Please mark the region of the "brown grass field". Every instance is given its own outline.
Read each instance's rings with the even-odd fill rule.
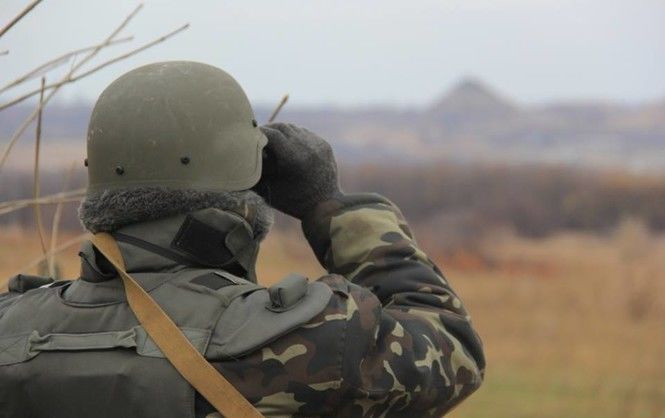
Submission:
[[[498,233],[482,241],[478,254],[466,252],[452,254],[432,248],[425,242],[420,243],[441,266],[466,304],[485,343],[488,365],[485,385],[450,415],[456,418],[487,417],[579,417],[654,418],[665,417],[665,335],[663,324],[665,316],[665,237],[651,235],[637,222],[624,222],[613,234],[599,235],[563,233],[536,240],[518,238],[509,233]],[[322,272],[300,234],[295,232],[274,232],[266,241],[260,255],[259,276],[262,282],[269,284],[289,272],[296,271],[315,277]],[[0,283],[41,254],[34,232],[4,226],[0,231]],[[77,277],[76,246],[62,253],[58,261],[64,277]]]

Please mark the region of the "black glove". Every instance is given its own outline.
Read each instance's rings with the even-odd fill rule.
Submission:
[[[310,131],[291,124],[274,123],[261,126],[262,132],[267,136],[268,142],[264,150],[263,170],[261,179],[253,189],[259,194],[274,208],[296,218],[301,219],[319,203],[341,194],[338,182],[337,167],[331,146],[326,141]]]

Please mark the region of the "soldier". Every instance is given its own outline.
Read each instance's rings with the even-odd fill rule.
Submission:
[[[396,205],[376,194],[345,194],[340,190],[335,160],[330,144],[306,129],[279,123],[258,127],[248,100],[236,81],[219,68],[192,62],[160,62],[135,69],[115,80],[100,96],[91,115],[87,140],[89,189],[79,211],[82,224],[92,233],[109,232],[117,242],[128,273],[157,302],[192,345],[264,416],[441,417],[481,385],[485,364],[481,343],[462,304],[439,269],[416,244],[411,231]],[[81,274],[78,280],[58,282],[22,274],[11,279],[8,292],[0,297],[0,417],[212,417],[220,415],[175,369],[130,306],[121,279],[123,270],[90,241],[80,250]],[[258,284],[254,267],[260,242],[270,230],[273,208],[300,220],[307,241],[329,274],[313,282],[294,274],[268,289]]]

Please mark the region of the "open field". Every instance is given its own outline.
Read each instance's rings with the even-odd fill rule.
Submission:
[[[488,365],[486,383],[477,394],[450,415],[456,418],[487,417],[577,417],[656,418],[665,417],[665,334],[662,327],[665,316],[665,236],[650,235],[638,222],[624,222],[614,233],[603,236],[587,234],[563,233],[540,239],[518,238],[508,233],[498,233],[480,243],[478,253],[452,253],[435,248],[424,238],[421,244],[442,267],[469,309],[486,346]],[[267,240],[260,255],[259,278],[269,284],[292,270],[316,277],[322,271],[297,231],[274,232]],[[41,254],[34,232],[4,227],[0,232],[0,277],[5,278]],[[64,277],[76,277],[76,246],[61,255],[60,263]]]

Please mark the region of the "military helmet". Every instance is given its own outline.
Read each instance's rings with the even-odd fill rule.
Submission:
[[[233,191],[249,189],[260,180],[262,165],[262,150],[267,140],[258,127],[250,104],[242,88],[229,74],[218,68],[197,62],[175,61],[150,64],[133,70],[116,79],[101,94],[92,112],[87,137],[88,194],[107,190],[154,186],[175,189],[190,189],[204,191]]]

